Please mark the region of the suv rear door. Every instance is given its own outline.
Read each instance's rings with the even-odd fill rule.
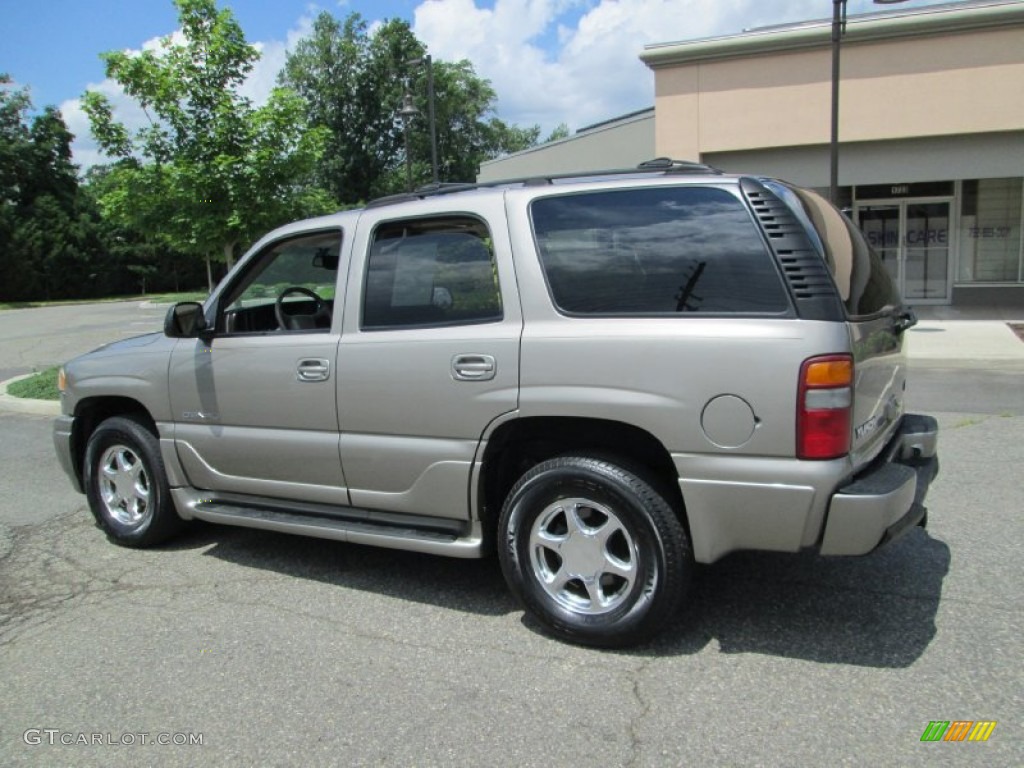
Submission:
[[[492,194],[454,205],[448,196],[416,203],[414,217],[400,206],[369,208],[359,218],[353,249],[353,262],[338,360],[337,395],[342,457],[353,505],[361,508],[467,520],[469,514],[471,472],[480,438],[493,419],[518,408],[519,350],[522,322],[501,196]]]
[[[904,308],[895,284],[881,260],[852,221],[815,192],[776,184],[767,184],[777,192],[816,235],[846,312],[855,364],[854,400],[851,459],[857,469],[871,461],[882,449],[897,428],[904,409],[906,366],[902,333],[913,323],[912,314]]]

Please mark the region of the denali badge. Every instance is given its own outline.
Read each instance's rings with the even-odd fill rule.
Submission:
[[[212,412],[190,411],[182,412],[182,420],[187,421],[219,421],[219,414]]]

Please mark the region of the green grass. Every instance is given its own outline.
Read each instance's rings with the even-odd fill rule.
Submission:
[[[37,373],[27,378],[10,384],[7,390],[8,394],[16,397],[29,399],[58,400],[60,396],[57,386],[58,367],[54,366]]]
[[[157,303],[162,303],[171,304],[179,302],[189,301],[204,302],[209,295],[208,291],[197,291],[193,292],[186,292],[155,294],[151,294],[142,296],[132,297],[133,300],[142,300]]]

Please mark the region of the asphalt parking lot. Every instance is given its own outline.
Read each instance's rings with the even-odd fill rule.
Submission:
[[[734,765],[1022,765],[1024,621],[1020,468],[1024,462],[1024,367],[930,367],[914,372],[922,384],[909,401],[939,417],[942,470],[929,495],[930,523],[867,558],[825,559],[810,555],[736,554],[699,571],[690,602],[671,631],[652,646],[621,653],[571,647],[545,637],[509,598],[495,560],[463,561],[200,524],[168,546],[143,552],[108,544],[55,463],[47,416],[0,413],[0,765],[172,765],[619,766]],[[15,321],[0,312],[0,368],[10,373],[93,346],[92,334],[113,338],[159,325],[162,309],[125,305],[104,309],[78,338],[73,315],[33,309]],[[922,732],[934,720],[985,720],[998,722],[987,743],[921,743]],[[17,327],[40,337],[33,345]]]

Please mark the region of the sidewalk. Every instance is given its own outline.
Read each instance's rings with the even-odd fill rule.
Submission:
[[[938,305],[913,306],[914,311],[920,320],[953,321],[998,321],[1020,323],[1024,323],[1024,306],[1016,306],[1001,304],[993,304],[982,306],[960,306]]]
[[[1019,364],[1024,371],[1024,343],[1005,322],[989,320],[963,321],[921,320],[915,327],[906,333],[905,344],[909,363],[934,365],[946,364],[958,367],[968,365],[980,367],[996,364],[1000,367]]]
[[[909,362],[933,366],[948,365],[952,367],[975,366],[1015,367],[1019,364],[1024,371],[1024,341],[1010,328],[1009,323],[1024,325],[1024,308],[999,306],[979,307],[926,306],[913,308],[919,319],[919,323],[905,334],[905,346]]]

